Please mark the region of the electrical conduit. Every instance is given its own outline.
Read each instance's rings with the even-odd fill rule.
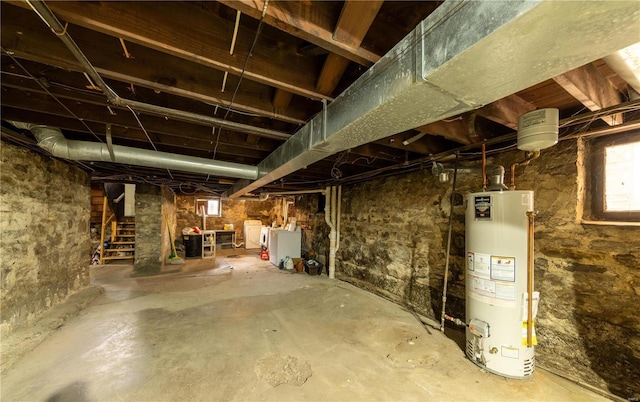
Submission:
[[[442,301],[441,324],[440,330],[444,333],[444,324],[445,318],[457,323],[462,321],[446,315],[447,285],[448,287],[448,274],[450,255],[452,236],[453,214],[454,210],[455,194],[456,187],[459,156],[459,152],[456,152],[453,183],[452,184],[452,191],[450,199],[450,210],[448,234],[448,238],[446,256],[445,265],[444,280]]]

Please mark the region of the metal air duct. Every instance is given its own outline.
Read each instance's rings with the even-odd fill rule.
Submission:
[[[109,151],[107,144],[94,142],[70,140],[66,139],[59,129],[46,126],[17,122],[9,122],[17,127],[30,130],[36,138],[39,146],[53,155],[62,159],[105,162],[112,162],[132,165],[166,169],[243,179],[255,180],[258,176],[258,168],[253,166],[189,156],[115,145],[112,146],[113,158]]]
[[[636,94],[640,94],[640,42],[634,44],[605,57],[604,60],[612,69],[636,91]]]
[[[530,0],[532,1],[446,1],[319,114],[258,165],[263,175],[255,182],[239,181],[226,193],[231,199],[243,195],[335,153],[387,137],[396,133],[473,110],[595,60],[638,41],[638,23],[640,19],[640,1],[589,1],[571,2]],[[585,41],[584,37],[595,37],[596,41]]]

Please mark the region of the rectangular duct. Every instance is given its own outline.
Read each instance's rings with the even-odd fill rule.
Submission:
[[[640,40],[640,1],[586,1],[582,2],[542,1],[514,1],[446,1],[325,109],[258,165],[259,177],[256,181],[240,180],[226,193],[231,198],[238,197],[336,153],[410,129],[478,108],[562,73],[593,61]]]

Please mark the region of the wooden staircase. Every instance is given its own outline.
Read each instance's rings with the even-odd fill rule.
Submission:
[[[106,215],[106,209],[107,199],[105,196],[104,201],[105,207],[103,210],[101,241],[101,245],[105,245],[105,228],[111,222],[111,235],[108,247],[100,251],[100,263],[101,265],[108,261],[112,261],[132,263],[135,257],[135,217],[125,217],[118,222],[115,220],[115,215],[111,215],[107,220]]]

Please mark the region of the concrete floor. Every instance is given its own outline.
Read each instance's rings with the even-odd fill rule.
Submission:
[[[18,361],[2,379],[1,401],[198,401],[255,400],[442,401],[597,401],[606,399],[570,382],[540,370],[529,380],[510,380],[484,372],[465,358],[459,346],[440,332],[422,324],[410,313],[390,302],[342,282],[321,277],[289,273],[257,258],[257,253],[230,255],[219,255],[214,266],[210,261],[189,260],[181,273],[142,278],[130,278],[131,266],[93,267],[93,282],[105,287],[105,293]]]

